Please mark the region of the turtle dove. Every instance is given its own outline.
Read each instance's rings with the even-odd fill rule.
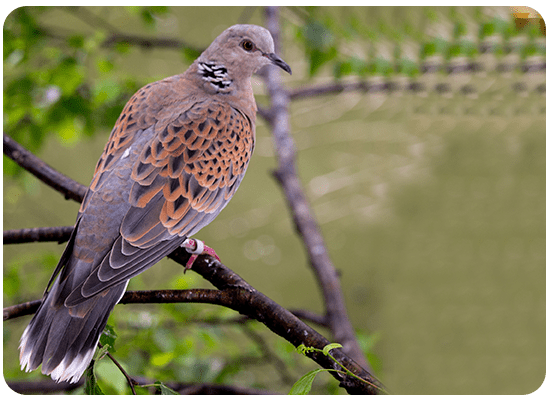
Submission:
[[[182,245],[193,254],[191,264],[198,253],[215,254],[198,241],[189,238],[215,218],[231,199],[242,180],[254,148],[256,107],[250,79],[253,73],[265,65],[274,64],[291,74],[290,68],[274,51],[273,39],[267,29],[252,25],[235,25],[222,32],[184,73],[144,86],[127,103],[117,121],[96,167],[94,175],[80,208],[72,235],[49,282],[40,307],[23,333],[20,343],[20,363],[26,371],[34,370],[42,363],[42,372],[57,381],[77,382],[89,364],[111,311],[124,294],[129,279],[141,273]]]

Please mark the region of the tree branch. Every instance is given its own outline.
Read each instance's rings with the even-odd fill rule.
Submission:
[[[271,100],[271,108],[267,113],[271,117],[268,121],[272,128],[278,164],[274,174],[281,186],[294,221],[295,227],[303,240],[308,256],[310,264],[314,271],[323,295],[329,324],[334,336],[335,341],[343,345],[345,351],[366,368],[370,368],[356,340],[353,328],[348,318],[342,291],[336,270],[330,259],[327,249],[304,192],[295,168],[296,151],[293,140],[290,134],[290,126],[288,108],[290,99],[288,94],[280,84],[278,78],[278,72],[274,68],[266,71],[265,80]],[[266,7],[266,15],[267,27],[270,31],[277,45],[279,34],[278,11],[276,7]]]
[[[193,263],[193,270],[214,285],[219,290],[205,289],[197,289],[182,291],[163,290],[159,291],[146,291],[126,293],[121,300],[121,304],[147,299],[148,302],[161,303],[187,302],[208,303],[228,307],[262,323],[275,333],[284,338],[296,347],[302,344],[306,346],[321,349],[330,342],[291,313],[255,289],[235,273],[220,262],[209,256],[202,255]],[[84,193],[80,194],[72,190],[80,190],[83,186],[51,168],[37,157],[33,155],[6,135],[4,135],[4,148],[20,165],[40,178],[46,174],[49,178],[42,181],[66,194],[66,198],[81,199]],[[376,394],[382,385],[367,371],[351,358],[337,348],[330,353],[345,367],[368,383],[340,373],[331,373],[349,393]],[[40,300],[4,308],[4,320],[35,312],[41,302]],[[329,369],[341,369],[331,359],[318,352],[308,352],[307,356],[323,367]],[[168,256],[183,266],[188,261],[190,254],[180,248]],[[37,163],[38,167],[33,166],[31,161]]]
[[[164,384],[180,394],[207,395],[219,395],[223,394],[242,395],[279,395],[281,394],[257,389],[210,383],[193,383],[167,382]],[[82,378],[79,382],[75,383],[62,382],[58,383],[50,379],[37,381],[6,381],[7,385],[14,391],[21,394],[41,394],[65,392],[75,389],[84,385],[86,379]],[[131,377],[139,386],[149,386],[154,392],[157,388],[154,385],[155,381],[144,377]]]
[[[327,94],[335,94],[350,91],[377,92],[391,88],[392,84],[385,82],[378,82],[359,81],[355,82],[334,82],[323,84],[316,84],[308,86],[303,86],[289,91],[288,96],[291,100],[295,100],[305,98],[314,97]]]
[[[144,49],[162,48],[179,50],[186,49],[190,50],[194,53],[200,54],[204,49],[187,43],[176,38],[164,37],[154,37],[118,32],[110,32],[101,44],[101,47],[106,48],[111,48],[119,44],[124,43],[140,47]],[[41,26],[39,30],[50,38],[63,42],[67,41],[71,35],[71,33],[61,34],[54,32],[48,27]]]
[[[235,386],[210,383],[176,383],[178,382],[170,383],[171,382],[165,384],[175,391],[183,395],[280,395],[280,393],[276,393],[265,390]],[[146,382],[154,383],[150,380],[143,380]]]
[[[18,244],[36,242],[49,242],[54,241],[61,243],[68,240],[74,227],[72,226],[60,226],[58,227],[46,227],[11,230],[3,231],[3,244]]]
[[[101,29],[107,30],[111,32],[118,32],[117,28],[106,21],[106,20],[91,12],[88,8],[80,6],[70,6],[65,8],[66,11],[72,14],[78,18],[84,23],[98,30]]]
[[[158,37],[150,37],[119,33],[113,33],[106,38],[102,44],[103,47],[112,47],[119,43],[126,43],[139,46],[143,48],[170,48],[180,50],[186,48],[200,54],[205,49],[192,46],[180,40],[174,38]]]
[[[3,320],[5,321],[27,315],[33,314],[36,312],[42,301],[43,300],[34,300],[31,301],[3,308]]]
[[[204,49],[193,46],[179,39],[166,37],[155,37],[124,33],[119,31],[116,27],[109,23],[104,19],[91,12],[85,7],[76,6],[74,7],[68,7],[67,10],[83,22],[97,29],[106,31],[107,36],[100,45],[105,48],[111,48],[120,43],[125,43],[141,47],[146,49],[159,48],[164,48],[180,50],[185,48],[197,53],[201,53]],[[52,38],[59,40],[65,41],[74,34],[71,32],[66,32],[63,36],[56,33],[50,28],[44,26],[40,26],[40,31]]]
[[[306,346],[321,349],[331,342],[301,321],[289,311],[285,309],[255,289],[240,277],[220,262],[209,256],[200,256],[195,262],[192,269],[214,285],[218,290],[208,289],[136,291],[126,292],[120,302],[121,304],[140,303],[208,303],[227,307],[262,323],[275,333],[290,342],[296,347],[302,344]],[[382,387],[381,383],[352,359],[343,352],[336,349],[331,354],[345,367],[358,376],[366,380],[368,384],[343,374],[333,373],[334,376],[349,393],[376,394],[378,388]],[[11,319],[25,315],[34,313],[40,304],[40,299],[31,302],[4,308],[4,320]],[[340,369],[331,359],[317,352],[310,352],[306,354],[325,369]],[[184,250],[178,249],[168,256],[183,266],[191,255]]]
[[[82,185],[54,169],[15,141],[5,133],[3,133],[3,150],[5,154],[19,165],[34,175],[49,186],[62,193],[66,199],[71,199],[81,203],[87,188]]]
[[[76,389],[84,385],[85,379],[83,378],[76,383],[62,382],[57,382],[50,379],[46,380],[31,381],[27,380],[23,381],[12,381],[6,380],[7,386],[17,393],[22,394],[38,394],[45,395],[43,394],[66,392]]]
[[[205,302],[205,297],[210,297],[212,303],[225,306],[262,323],[275,333],[290,342],[296,347],[302,344],[306,346],[321,349],[331,342],[301,321],[289,311],[285,309],[251,286],[239,276],[220,262],[209,256],[200,256],[193,265],[193,270],[220,290],[212,291],[203,288],[201,293],[197,292],[193,294],[193,302]],[[382,387],[381,383],[355,361],[340,350],[336,349],[331,353],[339,362],[358,376],[371,384],[366,384],[349,376],[335,373],[334,376],[349,393],[377,394],[377,388]],[[317,352],[311,352],[306,354],[325,369],[341,369],[328,358]],[[169,257],[184,266],[190,256],[184,249],[177,249]]]

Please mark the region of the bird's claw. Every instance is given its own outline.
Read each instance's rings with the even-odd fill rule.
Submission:
[[[191,268],[195,260],[202,254],[206,254],[211,256],[220,261],[219,257],[213,249],[206,245],[201,241],[196,239],[188,238],[181,245],[191,256],[187,262],[185,266],[184,273]]]

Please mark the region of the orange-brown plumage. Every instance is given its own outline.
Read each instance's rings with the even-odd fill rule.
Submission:
[[[273,40],[265,29],[250,25],[237,25],[224,31],[190,67],[185,73],[146,85],[129,100],[115,124],[104,150],[97,164],[93,178],[79,211],[74,231],[51,280],[59,273],[21,339],[21,365],[28,370],[36,369],[42,362],[42,372],[57,380],[77,381],[89,363],[100,334],[112,309],[123,294],[129,279],[145,270],[183,244],[187,246],[188,238],[213,220],[231,199],[245,174],[254,146],[256,107],[250,83],[251,74],[264,65],[276,64],[290,73],[290,68],[273,53]],[[195,250],[204,248],[197,244]]]

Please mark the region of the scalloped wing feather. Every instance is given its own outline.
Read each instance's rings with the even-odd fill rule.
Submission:
[[[145,136],[152,136],[134,156],[126,155],[126,160],[134,160],[129,179],[127,208],[120,223],[120,237],[114,237],[110,251],[82,284],[75,288],[66,301],[66,306],[75,305],[108,288],[141,273],[178,247],[186,238],[194,234],[211,222],[228,203],[242,180],[254,147],[254,130],[251,120],[242,113],[224,103],[206,100],[194,104],[190,109],[179,114],[163,126],[160,121],[155,124],[153,135],[151,127],[139,132]],[[96,170],[95,184],[91,189],[97,197],[111,188],[107,183],[111,174],[117,174],[126,152],[134,151],[133,140],[120,140],[116,127]],[[123,113],[121,117],[122,121],[135,120]],[[143,128],[137,122],[134,128]],[[87,212],[84,205],[82,212]]]

